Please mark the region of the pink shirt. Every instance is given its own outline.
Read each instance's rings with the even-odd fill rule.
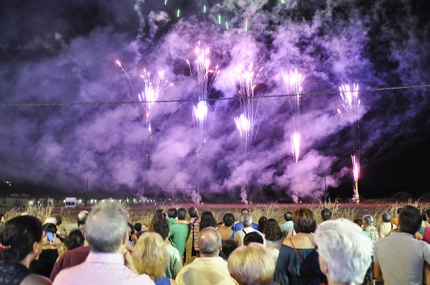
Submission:
[[[430,225],[428,228],[427,226],[424,230],[423,240],[428,243],[430,243]]]
[[[118,253],[98,253],[90,252],[84,263],[61,271],[56,277],[53,284],[68,285],[86,285],[104,284],[127,285],[153,285],[155,284],[148,275],[144,274],[142,275],[138,275],[133,272],[124,265],[124,257]]]

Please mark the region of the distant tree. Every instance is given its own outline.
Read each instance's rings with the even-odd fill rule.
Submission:
[[[412,198],[411,194],[407,192],[397,192],[393,194],[391,198],[394,199],[402,200],[406,200],[410,198]]]

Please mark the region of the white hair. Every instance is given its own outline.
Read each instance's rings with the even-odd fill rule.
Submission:
[[[315,242],[318,247],[319,258],[327,262],[328,270],[331,279],[335,282],[341,284],[362,284],[366,273],[371,263],[372,247],[372,241],[363,233],[362,229],[352,222],[346,219],[342,219],[332,220],[324,222],[318,226],[315,237]]]

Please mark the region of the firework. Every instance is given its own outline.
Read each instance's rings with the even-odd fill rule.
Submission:
[[[135,96],[135,92],[131,81],[129,76],[125,69],[123,67],[120,61],[118,60],[114,61],[116,62],[116,64],[120,67],[122,71],[126,76],[130,85],[133,95],[134,96]]]
[[[355,185],[355,192],[354,199],[358,204],[359,202],[359,198],[358,185],[358,181],[360,169],[359,158],[358,160],[358,155],[353,155],[351,156],[353,168],[353,174]]]
[[[292,152],[293,155],[295,159],[296,164],[298,161],[299,156],[300,152],[300,133],[296,131],[289,137],[291,138]]]
[[[195,105],[194,108],[194,114],[195,118],[200,126],[204,127],[206,122],[206,119],[208,111],[208,106],[206,102],[205,101],[201,101],[197,104],[197,108]]]
[[[345,111],[350,117],[352,120],[357,118],[354,117],[358,116],[358,109],[360,105],[360,101],[358,98],[358,92],[359,88],[358,84],[353,83],[353,91],[348,84],[344,84],[339,87],[340,93],[340,95],[342,99],[342,105]],[[338,109],[338,113],[342,115],[342,113],[340,109]]]

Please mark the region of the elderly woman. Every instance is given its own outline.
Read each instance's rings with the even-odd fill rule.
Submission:
[[[290,238],[285,238],[282,243],[276,266],[274,279],[277,283],[282,285],[297,284],[320,284],[317,282],[326,282],[326,278],[319,268],[318,255],[315,248],[314,233],[316,226],[315,216],[311,210],[307,208],[301,208],[294,211],[293,216],[294,229],[297,234]]]
[[[168,255],[165,244],[162,238],[158,233],[152,232],[148,232],[141,235],[138,241],[135,246],[133,254],[133,261],[136,269],[139,274],[146,274],[154,281],[156,285],[176,285],[176,282],[172,279],[164,277],[164,269],[168,261]]]
[[[51,284],[50,280],[42,276],[34,274],[29,269],[31,261],[38,257],[42,251],[43,243],[43,233],[41,221],[35,217],[26,215],[14,218],[5,223],[4,227],[0,233],[0,284],[19,284],[24,285],[29,284],[38,285]]]
[[[342,219],[327,221],[318,226],[315,238],[315,242],[318,246],[319,260],[320,268],[327,277],[329,285],[352,284],[362,284],[366,273],[371,263],[372,247],[372,242],[357,225],[348,220]]]
[[[239,285],[264,285],[273,283],[273,276],[275,268],[274,262],[268,249],[264,245],[257,243],[251,243],[247,246],[242,246],[233,251],[228,260],[228,269],[231,276],[237,281]]]
[[[364,231],[368,232],[370,236],[373,246],[379,238],[378,232],[375,226],[374,225],[374,218],[370,215],[364,215],[363,218],[363,227]]]

